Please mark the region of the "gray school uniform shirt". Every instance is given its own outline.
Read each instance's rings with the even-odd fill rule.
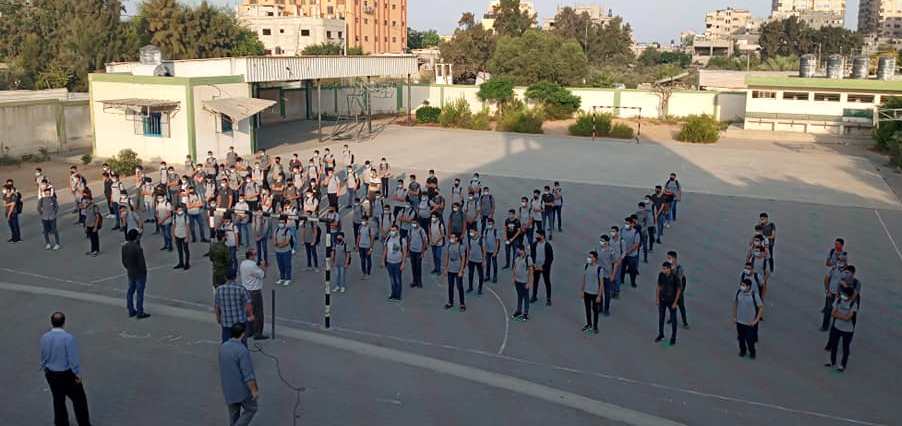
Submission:
[[[393,237],[388,237],[385,243],[385,248],[387,255],[387,262],[394,264],[400,263],[402,260],[403,252],[406,241],[402,240],[400,236],[395,236]]]
[[[362,249],[368,249],[372,247],[373,226],[370,222],[366,222],[361,224],[358,231],[359,233],[359,242],[358,246]]]
[[[736,322],[745,325],[752,325],[752,324],[757,316],[756,304],[760,310],[763,304],[757,292],[750,291],[746,292],[740,290],[736,296]]]
[[[546,246],[547,242],[544,240],[540,242],[536,242],[535,247],[535,264],[539,265],[540,269],[544,265],[545,261],[546,251]]]
[[[495,200],[493,194],[483,194],[480,198],[480,204],[481,212],[482,216],[488,217],[491,214],[495,207]]]
[[[625,229],[625,228],[621,230],[621,238],[623,242],[623,251],[626,256],[639,256],[639,245],[641,242],[641,237],[640,233],[635,229]],[[636,247],[635,251],[628,253],[630,248],[635,245]]]
[[[601,264],[586,264],[584,271],[584,292],[591,295],[597,295],[598,293],[600,278],[604,279],[604,271]]]
[[[173,232],[176,238],[183,239],[187,237],[189,219],[187,214],[183,213],[181,215],[177,214],[173,215]]]
[[[522,257],[520,256],[515,257],[512,272],[515,282],[522,283],[528,283],[528,279],[529,269],[533,264],[532,260],[528,254],[524,254]]]
[[[616,259],[619,259],[623,257],[625,251],[626,245],[623,240],[619,233],[617,239],[613,238],[609,241],[609,246]]]
[[[838,310],[841,315],[847,315],[857,311],[857,307],[853,299],[849,299],[844,301],[838,298],[833,307]],[[842,320],[835,317],[833,325],[837,330],[845,332],[854,332],[854,328],[855,326],[851,319],[847,320]]]
[[[476,263],[482,263],[484,260],[483,252],[482,252],[484,241],[481,237],[477,236],[474,240],[471,236],[467,236],[467,247],[468,258],[469,262]]]
[[[457,273],[461,272],[463,266],[462,261],[466,253],[466,249],[464,247],[460,242],[456,242],[448,245],[448,262],[447,273]]]
[[[278,227],[275,232],[275,241],[280,244],[290,243],[292,237],[290,232],[288,226],[283,227]],[[277,253],[282,253],[289,252],[291,248],[290,244],[288,244],[283,247],[275,246],[274,251]]]
[[[426,232],[422,228],[418,226],[417,228],[411,229],[408,235],[409,245],[409,250],[414,253],[422,253],[425,249],[428,243]]]
[[[335,263],[336,267],[345,267],[350,249],[344,241],[340,242],[336,240],[334,248]]]
[[[491,256],[499,247],[500,243],[500,239],[498,235],[498,229],[494,228],[487,228],[483,230],[483,239],[487,255]]]
[[[599,252],[598,265],[603,269],[604,273],[603,278],[609,278],[611,273],[613,270],[613,265],[618,259],[614,252],[609,245],[606,247],[599,246],[598,254]]]

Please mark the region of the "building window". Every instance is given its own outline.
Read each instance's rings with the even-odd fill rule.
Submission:
[[[264,55],[270,55],[272,54],[272,50],[268,49],[264,49]]]
[[[280,28],[279,30],[280,34],[284,34],[285,32],[284,28]]]
[[[300,31],[300,35],[304,37],[309,37],[310,35],[310,30],[308,29],[303,29]]]
[[[364,41],[367,42],[368,42],[368,36],[364,36]]]
[[[339,39],[343,39],[343,32],[339,31],[338,33],[338,37]]]
[[[334,7],[332,6],[328,6],[327,9],[327,14],[331,15],[334,14]]]
[[[843,117],[854,118],[859,118],[864,119],[873,120],[873,110],[869,109],[843,109]]]
[[[397,21],[392,21],[392,27],[396,27],[397,25]]]
[[[840,94],[836,93],[814,93],[814,101],[829,102],[840,102]]]
[[[392,38],[392,42],[394,43],[397,42],[397,38],[393,36]]]
[[[783,92],[783,100],[801,100],[808,101],[810,98],[808,92]]]
[[[874,95],[853,94],[849,94],[847,98],[849,103],[874,103]]]
[[[263,28],[265,29],[262,29],[262,35],[269,36],[267,35],[271,35],[271,29],[267,28]]]
[[[231,118],[224,114],[220,114],[220,132],[224,134],[233,134],[233,122]]]
[[[776,92],[770,91],[762,91],[756,90],[752,92],[752,98],[765,99],[775,99],[776,97]]]
[[[396,5],[394,4],[391,5],[391,6],[394,11],[396,9]]]
[[[169,112],[150,112],[148,113],[128,113],[133,116],[134,128],[134,134],[143,136],[168,138],[170,134],[169,123]]]
[[[368,24],[368,19],[366,18],[364,18],[363,22],[364,24]]]
[[[326,31],[326,38],[331,39],[332,37],[332,32],[330,31]]]

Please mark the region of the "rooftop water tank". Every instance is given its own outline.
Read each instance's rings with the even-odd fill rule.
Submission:
[[[896,65],[896,58],[892,56],[881,56],[878,61],[877,75],[877,79],[882,80],[891,80],[894,78]]]
[[[827,78],[832,79],[842,79],[844,76],[844,60],[843,56],[836,54],[829,56],[827,62]]]
[[[817,60],[815,56],[816,55],[808,54],[801,56],[800,63],[799,77],[806,78],[813,78],[815,75],[817,67]]]
[[[862,55],[853,57],[852,72],[851,77],[854,79],[867,79],[869,72],[869,57]]]

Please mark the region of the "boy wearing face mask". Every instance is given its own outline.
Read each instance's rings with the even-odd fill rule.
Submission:
[[[388,197],[389,187],[389,181],[393,174],[392,170],[389,164],[385,158],[381,158],[380,163],[378,166],[378,175],[380,179],[381,183],[381,189],[383,197]]]
[[[259,206],[254,210],[252,222],[252,231],[255,243],[257,258],[256,262],[258,266],[268,267],[268,248],[272,225],[270,216],[264,212]]]
[[[362,280],[368,280],[371,274],[372,262],[372,249],[376,234],[373,223],[369,220],[368,216],[364,215],[363,220],[360,225],[356,237],[356,246],[360,257],[361,271],[363,275]]]
[[[612,268],[614,275],[612,281],[613,286],[611,298],[618,299],[620,292],[623,275],[625,247],[617,226],[611,226],[609,233],[610,237],[609,241],[609,245],[615,258],[616,259]]]
[[[384,243],[383,260],[383,264],[388,273],[391,285],[391,291],[388,301],[397,302],[401,301],[402,295],[402,275],[404,267],[404,263],[408,253],[407,245],[407,241],[401,238],[397,225],[392,225]]]
[[[551,269],[554,257],[554,253],[552,245],[545,238],[545,231],[540,229],[536,233],[535,241],[531,246],[531,257],[534,261],[533,284],[531,303],[537,302],[538,284],[540,276],[544,283],[546,291],[546,306],[551,306],[551,284],[550,279]]]
[[[505,255],[505,266],[501,269],[509,269],[511,262],[511,258],[512,250],[515,254],[516,247],[522,245],[522,240],[523,236],[522,231],[522,226],[518,218],[515,210],[511,209],[508,212],[508,217],[505,221],[505,233],[504,237]]]
[[[280,279],[276,281],[276,285],[287,286],[291,284],[292,272],[292,266],[291,243],[292,238],[291,233],[288,228],[288,219],[285,215],[279,217],[279,222],[273,236],[273,240],[274,250],[276,254],[278,268],[280,273]]]
[[[173,251],[171,230],[172,218],[172,204],[162,196],[158,196],[156,206],[156,221],[160,228],[160,232],[162,233],[164,245],[160,250]]]
[[[351,165],[349,164],[346,169],[345,185],[347,189],[347,196],[348,200],[345,208],[352,208],[355,200],[359,201],[358,194],[358,190],[360,187],[360,181],[356,173]]]
[[[847,255],[843,252],[838,255],[832,265],[827,274],[825,281],[825,298],[824,305],[822,309],[823,317],[822,323],[820,331],[828,331],[830,322],[832,318],[832,311],[840,292],[840,284],[846,274],[845,271],[847,264]]]
[[[533,269],[534,265],[524,246],[521,245],[516,248],[516,253],[513,260],[512,271],[512,279],[517,295],[517,308],[512,317],[514,320],[528,321],[529,304],[530,277],[534,276]]]
[[[311,220],[306,220],[302,222],[302,227],[301,238],[304,244],[307,262],[307,271],[314,271],[318,272],[318,245],[320,244],[321,232],[319,225]]]
[[[676,314],[677,305],[681,292],[680,284],[672,271],[672,265],[665,261],[662,265],[662,269],[658,277],[658,282],[656,292],[656,302],[658,309],[659,316],[658,327],[658,334],[654,341],[659,342],[664,339],[664,333],[663,329],[665,321],[665,312],[669,312],[669,316],[671,323],[671,333],[670,344],[675,346],[677,333]]]
[[[410,225],[410,230],[407,236],[410,258],[412,277],[412,282],[410,286],[414,288],[422,288],[422,260],[423,254],[429,243],[428,237],[425,230],[421,227],[419,223],[414,221]]]
[[[761,279],[761,284],[760,295],[762,299],[766,299],[768,284],[769,272],[767,267],[767,260],[768,258],[767,249],[763,241],[763,237],[761,235],[757,235],[753,238],[753,242],[748,255],[747,261],[752,264],[753,271],[756,272]]]
[[[769,251],[769,258],[770,272],[773,273],[774,269],[774,248],[776,236],[776,228],[775,224],[769,221],[769,216],[766,212],[762,212],[759,216],[759,224],[762,234],[766,238]],[[675,220],[675,211],[674,213],[674,222]]]
[[[855,289],[850,286],[846,286],[841,289],[839,298],[834,303],[831,313],[832,323],[829,340],[827,346],[830,352],[830,361],[824,365],[827,367],[834,367],[840,372],[845,371],[850,353],[850,348],[855,328],[855,318],[858,307],[855,300]],[[840,341],[842,342],[843,350],[843,355],[839,366],[836,365],[836,358]]]
[[[190,252],[187,238],[189,234],[190,222],[188,216],[185,211],[184,205],[179,204],[176,208],[176,213],[172,220],[172,237],[175,241],[175,243],[178,253],[179,263],[173,268],[187,270],[190,268]]]
[[[613,251],[610,246],[610,237],[606,234],[600,235],[598,254],[598,264],[602,271],[602,301],[603,305],[601,309],[602,314],[606,317],[610,315],[610,309],[611,297],[613,290],[614,275],[616,270],[617,259]]]
[[[498,267],[497,257],[500,250],[501,242],[493,218],[488,218],[482,233],[486,255],[485,270],[485,280],[491,280],[492,283],[497,283]]]
[[[477,294],[482,295],[484,280],[484,263],[486,256],[486,250],[484,242],[476,228],[470,230],[467,238],[465,247],[466,253],[468,273],[468,280],[469,284],[467,293],[473,292],[473,284],[474,272],[478,273],[478,289]]]
[[[533,239],[533,221],[529,205],[529,199],[525,196],[520,199],[520,205],[517,209],[517,218],[519,221],[521,228],[521,232],[526,238],[526,242],[531,246]]]
[[[554,207],[553,223],[556,223],[557,228],[558,232],[562,232],[562,212],[563,202],[562,189],[559,182],[555,181],[553,185],[552,192],[554,199],[553,203]]]
[[[586,319],[586,324],[582,329],[583,332],[598,334],[598,317],[601,310],[601,304],[603,300],[602,281],[604,272],[602,267],[598,263],[598,253],[593,250],[588,253],[581,283],[581,294],[584,304]]]
[[[463,236],[465,229],[465,217],[464,212],[461,211],[461,205],[458,203],[454,203],[452,206],[452,211],[449,216],[449,225],[448,230],[449,234],[448,236],[450,239],[450,235],[457,235],[459,238]]]
[[[678,301],[678,307],[682,320],[684,330],[689,328],[684,300],[685,297],[687,281],[684,269],[678,261],[678,255],[676,251],[668,251],[666,257],[667,261],[671,263],[673,272],[680,286],[681,291]]]
[[[427,194],[429,198],[433,198],[438,191],[439,182],[434,170],[429,170],[428,175],[426,181]]]
[[[747,353],[751,359],[755,359],[756,355],[755,345],[758,339],[758,325],[762,318],[764,307],[764,303],[759,297],[757,293],[752,291],[752,280],[746,279],[740,283],[740,287],[735,296],[733,306],[733,319],[736,324],[737,334],[737,339],[739,343],[739,357],[745,357]]]
[[[187,213],[189,220],[189,227],[192,238],[192,242],[197,242],[197,235],[195,231],[195,225],[201,238],[201,242],[209,242],[205,234],[203,222],[201,215],[204,203],[200,195],[196,192],[194,188],[189,188],[187,198]]]
[[[748,278],[752,283],[752,291],[756,293],[760,293],[760,284],[761,280],[757,273],[753,270],[751,262],[746,262],[743,271],[741,272],[739,281],[741,282]]]
[[[553,240],[554,222],[553,224],[554,208],[554,197],[549,186],[546,185],[541,196],[541,200],[543,207],[543,214],[542,219],[548,234],[548,241]]]
[[[430,274],[441,275],[442,253],[445,242],[446,231],[444,225],[436,214],[433,214],[430,219],[429,232],[429,239],[433,260],[433,269]]]
[[[630,284],[633,288],[637,287],[636,278],[639,273],[638,269],[639,265],[639,249],[641,245],[641,236],[640,232],[637,228],[637,219],[631,216],[625,219],[625,224],[623,229],[620,234],[623,246],[623,267],[620,279],[620,283],[624,282],[627,275],[630,277]]]
[[[466,230],[476,230],[476,221],[480,214],[480,207],[478,195],[469,193],[464,205],[465,222]]]
[[[239,198],[233,209],[236,217],[236,223],[241,243],[249,246],[249,235],[250,213],[250,208],[244,196],[239,196]]]
[[[467,252],[465,247],[460,242],[456,234],[451,234],[449,238],[449,242],[445,259],[445,264],[444,268],[448,278],[448,302],[445,306],[445,310],[454,307],[454,291],[457,290],[460,301],[459,310],[466,311],[462,279],[463,279],[464,267],[467,261]]]
[[[456,204],[463,205],[464,199],[463,193],[465,189],[461,186],[459,178],[455,178],[452,186],[450,192],[450,200],[452,204]]]
[[[487,221],[494,219],[495,209],[495,200],[493,194],[491,194],[490,188],[486,186],[482,188],[482,192],[479,198],[479,202],[481,214],[481,229],[485,230]]]
[[[347,246],[344,240],[344,232],[338,232],[335,237],[335,243],[333,249],[332,265],[335,270],[335,286],[331,291],[343,293],[346,292],[347,270],[350,265],[351,259],[351,248]]]
[[[529,235],[530,244],[532,244],[533,237],[535,232],[540,230],[544,231],[544,224],[543,220],[544,208],[541,198],[540,190],[534,190],[532,199],[529,205],[531,216],[533,223],[530,236]]]

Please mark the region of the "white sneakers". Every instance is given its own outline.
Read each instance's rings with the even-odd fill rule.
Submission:
[[[49,243],[45,245],[45,250],[50,250],[52,248],[51,243],[50,245]]]
[[[60,249],[62,247],[58,244],[55,244],[52,248],[52,250],[56,251]]]

